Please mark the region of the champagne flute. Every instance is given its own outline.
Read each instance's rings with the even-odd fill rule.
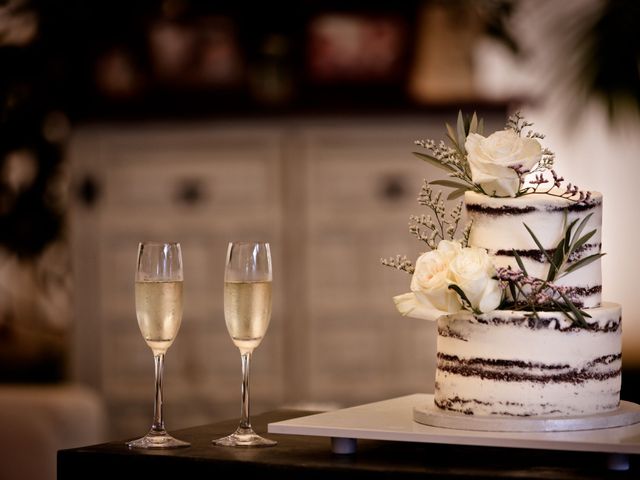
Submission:
[[[135,282],[136,311],[139,328],[146,342],[153,352],[155,367],[155,394],[153,423],[149,432],[143,437],[126,443],[131,448],[165,448],[188,447],[189,443],[176,439],[166,432],[163,417],[163,371],[165,354],[177,335],[182,320],[183,280],[183,271],[181,249],[180,243],[144,242],[139,244]]]
[[[228,436],[213,441],[214,444],[222,446],[255,447],[274,446],[277,442],[260,436],[253,431],[250,420],[249,372],[252,352],[261,342],[269,325],[271,314],[272,263],[269,244],[262,242],[231,242],[228,247],[226,261],[224,285],[224,310],[226,326],[233,342],[240,349],[243,379],[241,389],[241,420],[235,432]]]

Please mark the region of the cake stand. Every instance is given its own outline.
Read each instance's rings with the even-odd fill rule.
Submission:
[[[428,406],[433,405],[433,394],[414,394],[373,403],[268,424],[268,432],[274,433],[330,437],[333,452],[347,454],[356,452],[358,439],[514,448],[596,452],[610,454],[609,465],[611,469],[622,470],[629,468],[628,454],[640,454],[640,405],[624,401],[615,415],[606,414],[580,418],[578,422],[568,423],[560,418],[562,432],[545,418],[537,425],[525,422],[525,428],[515,429],[511,423],[523,420],[499,418],[497,426],[504,431],[483,430],[475,420],[465,415],[438,415]],[[565,428],[579,424],[584,428]]]

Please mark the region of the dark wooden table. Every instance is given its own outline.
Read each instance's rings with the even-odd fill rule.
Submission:
[[[58,480],[135,478],[198,479],[227,478],[256,479],[260,478],[293,479],[381,479],[385,478],[508,479],[640,479],[640,457],[630,456],[630,469],[626,471],[613,471],[608,468],[609,455],[604,454],[535,450],[359,440],[357,452],[351,455],[333,454],[329,438],[286,435],[266,434],[279,442],[276,447],[251,449],[218,447],[211,444],[211,440],[229,434],[238,425],[236,419],[219,423],[172,432],[178,437],[191,442],[192,446],[184,449],[153,451],[128,450],[123,441],[58,451]],[[252,420],[255,429],[260,433],[266,432],[268,423],[306,415],[314,412],[285,410],[256,415]]]

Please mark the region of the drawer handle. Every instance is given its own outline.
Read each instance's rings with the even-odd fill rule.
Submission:
[[[201,182],[196,179],[185,179],[180,182],[175,198],[177,202],[189,206],[193,206],[203,201],[206,197],[204,188]]]
[[[394,202],[403,199],[407,194],[406,182],[404,177],[396,175],[388,175],[383,178],[377,194],[385,200]]]
[[[77,185],[76,192],[76,196],[83,205],[89,208],[95,207],[100,197],[101,191],[100,185],[96,178],[90,175],[87,175],[81,179]]]

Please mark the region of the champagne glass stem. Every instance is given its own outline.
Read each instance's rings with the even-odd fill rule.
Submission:
[[[165,428],[163,418],[163,379],[164,357],[164,353],[154,354],[155,374],[155,391],[154,414],[154,418],[152,427],[152,431],[157,432],[164,432]]]
[[[243,376],[241,392],[242,397],[241,416],[240,427],[244,429],[251,429],[250,418],[250,404],[249,381],[251,353],[250,351],[241,353],[242,373],[242,378]]]

